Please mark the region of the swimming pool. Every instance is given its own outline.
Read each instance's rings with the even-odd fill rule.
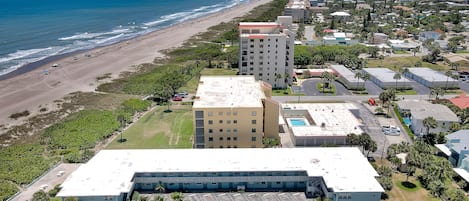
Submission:
[[[411,125],[411,119],[408,117],[404,117],[403,120],[406,125],[409,126]]]
[[[292,126],[305,126],[307,125],[304,119],[289,119],[290,122]]]

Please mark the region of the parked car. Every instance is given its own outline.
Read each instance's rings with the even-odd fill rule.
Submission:
[[[184,98],[189,94],[185,91],[177,93],[176,92],[175,96],[179,96],[183,98]]]
[[[172,100],[175,101],[182,101],[183,98],[180,96],[174,96]]]

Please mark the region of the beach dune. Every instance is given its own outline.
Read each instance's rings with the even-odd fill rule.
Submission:
[[[69,93],[77,91],[94,91],[98,84],[96,78],[107,73],[111,73],[114,77],[118,76],[120,72],[127,71],[133,71],[137,65],[144,63],[151,63],[155,58],[164,56],[159,51],[179,46],[185,41],[195,34],[206,31],[210,27],[218,24],[222,22],[228,22],[234,18],[246,14],[257,6],[270,2],[272,0],[251,0],[250,2],[201,18],[173,26],[139,37],[112,45],[91,50],[71,55],[49,63],[29,72],[4,80],[0,80],[0,125],[9,126],[16,124],[19,122],[9,118],[11,114],[27,110],[35,114],[39,109],[40,105],[51,105],[54,101],[62,98]],[[56,67],[51,67],[55,64],[59,65]],[[44,73],[47,68],[48,74]]]

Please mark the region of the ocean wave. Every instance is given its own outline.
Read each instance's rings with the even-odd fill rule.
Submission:
[[[219,6],[215,7],[210,7],[212,8],[216,8],[204,12],[200,12],[192,14],[178,20],[176,21],[178,22],[182,22],[193,19],[208,15],[214,13],[219,12],[226,9],[230,8],[239,4],[242,1],[231,1],[231,3],[227,5],[223,6],[222,5],[224,4],[216,4]],[[220,6],[222,7],[217,7]]]
[[[54,47],[50,47],[46,48],[41,48],[25,50],[19,50],[14,53],[11,53],[6,56],[8,57],[0,58],[0,63],[3,63],[8,62],[14,60],[20,59],[45,51],[50,50]]]
[[[122,33],[121,34],[114,36],[101,39],[94,40],[90,40],[96,44],[101,44],[99,45],[109,42],[117,41],[116,39],[120,38],[125,35]]]
[[[87,32],[83,33],[79,33],[72,36],[62,37],[58,39],[64,41],[69,40],[75,40],[88,39],[92,39],[101,36],[118,34],[127,33],[131,31],[130,29],[126,28],[124,29],[116,29],[108,32],[94,33],[89,33]]]

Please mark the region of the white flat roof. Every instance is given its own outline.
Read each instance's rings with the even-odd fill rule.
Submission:
[[[282,109],[286,114],[290,110],[306,110],[311,117],[315,124],[307,126],[291,126],[294,135],[299,137],[316,136],[345,136],[351,133],[359,135],[363,133],[363,130],[359,127],[362,125],[356,117],[352,114],[350,110],[357,109],[352,103],[307,103],[301,104],[282,104]],[[324,123],[325,127],[321,127],[322,123]],[[295,119],[299,117],[291,117]]]
[[[459,168],[453,168],[453,170],[467,182],[469,182],[469,174],[465,169]]]
[[[430,82],[446,82],[448,78],[448,82],[456,82],[458,81],[454,79],[443,74],[433,70],[429,68],[416,67],[412,67],[410,68],[406,68],[410,71],[409,72],[422,78]]]
[[[331,65],[331,68],[337,72],[341,76],[350,82],[357,82],[357,78],[355,78],[355,73],[351,71],[351,70],[347,68],[343,65]]]
[[[261,149],[182,149],[102,150],[87,163],[81,166],[67,178],[61,187],[58,197],[68,197],[118,195],[122,192],[128,192],[132,184],[131,180],[135,172],[216,172],[239,171],[307,171],[308,175],[312,177],[319,176],[323,177],[328,188],[332,188],[336,192],[385,192],[375,178],[378,174],[363,155],[358,148],[350,147],[340,148],[283,148]]]
[[[200,80],[193,106],[193,108],[221,108],[244,107],[263,107],[262,100],[265,96],[261,86],[263,82],[255,80],[254,76],[202,76]]]
[[[363,71],[370,74],[370,75],[383,82],[396,82],[396,80],[392,78],[397,73],[387,68],[363,68]],[[412,82],[403,76],[400,77],[402,78],[397,81],[399,83],[405,83],[405,82],[409,83]]]

